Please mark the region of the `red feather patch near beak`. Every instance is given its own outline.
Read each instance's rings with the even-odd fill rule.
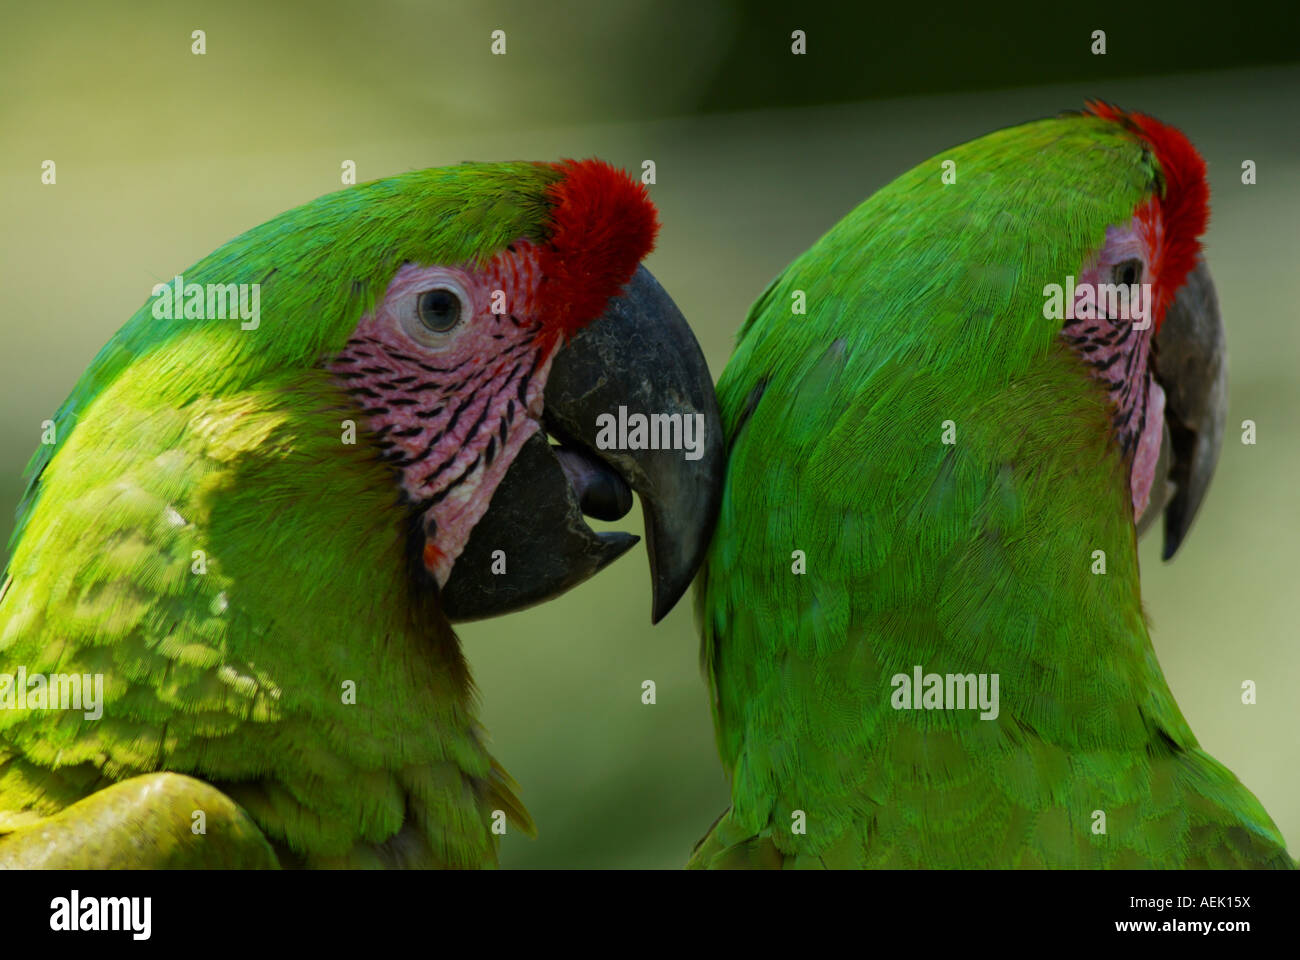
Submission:
[[[567,338],[602,313],[610,299],[618,294],[653,247],[659,227],[657,212],[643,184],[603,161],[590,159],[581,161],[566,160],[553,166],[564,174],[548,191],[552,204],[548,238],[541,250],[542,283],[541,298],[543,323],[554,336]]]
[[[1153,320],[1158,333],[1166,309],[1196,263],[1201,250],[1199,239],[1207,227],[1209,214],[1209,193],[1205,161],[1182,132],[1145,114],[1125,111],[1113,105],[1098,101],[1087,101],[1084,111],[1096,117],[1117,123],[1136,134],[1148,145],[1154,154],[1164,182],[1164,189],[1155,200],[1158,205],[1163,236],[1152,267],[1157,281],[1154,293]]]

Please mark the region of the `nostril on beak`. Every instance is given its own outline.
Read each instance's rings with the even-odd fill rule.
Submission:
[[[633,498],[631,489],[619,474],[606,464],[573,449],[561,447],[553,450],[569,482],[578,495],[579,504],[584,514],[599,520],[612,521],[621,519],[631,510]]]

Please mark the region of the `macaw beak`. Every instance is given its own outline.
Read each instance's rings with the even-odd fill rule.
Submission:
[[[1225,338],[1215,288],[1203,258],[1189,274],[1167,311],[1155,344],[1155,375],[1166,395],[1165,428],[1150,501],[1138,524],[1139,535],[1151,524],[1162,509],[1165,517],[1163,559],[1170,560],[1184,540],[1210,484],[1220,452],[1227,410],[1227,370]]]
[[[652,580],[652,622],[658,623],[688,588],[708,546],[720,504],[725,457],[723,434],[712,380],[699,345],[674,302],[643,266],[601,316],[580,331],[555,356],[544,392],[543,426],[561,446],[552,446],[541,432],[529,438],[495,492],[487,513],[479,520],[441,593],[442,610],[453,623],[494,616],[550,600],[592,576],[631,548],[640,538],[624,532],[593,533],[582,517],[617,520],[631,510],[633,490],[641,496]],[[618,438],[621,415],[663,416],[653,435],[692,441],[687,449],[618,449],[600,441]],[[494,573],[493,552],[505,550],[505,573]]]

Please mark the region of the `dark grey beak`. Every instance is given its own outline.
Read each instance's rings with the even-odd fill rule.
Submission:
[[[1141,534],[1162,509],[1165,517],[1163,559],[1170,560],[1184,540],[1210,484],[1221,448],[1227,409],[1227,368],[1225,339],[1215,288],[1203,258],[1190,274],[1168,310],[1155,343],[1155,376],[1166,394],[1165,431],[1150,502],[1137,527]]]
[[[443,612],[454,622],[486,618],[547,601],[585,580],[631,548],[639,538],[623,532],[594,533],[582,515],[615,521],[630,511],[632,490],[641,495],[653,589],[652,622],[658,622],[685,592],[701,562],[713,530],[720,501],[725,457],[722,430],[712,381],[699,345],[673,301],[643,266],[601,317],[582,330],[555,356],[544,393],[544,427],[561,445],[552,447],[540,433],[530,439],[497,488],[487,513],[476,525],[441,594]],[[619,430],[637,415],[653,426],[641,433],[647,447],[626,449],[639,443],[634,429]],[[494,572],[494,551],[504,551],[505,573]]]

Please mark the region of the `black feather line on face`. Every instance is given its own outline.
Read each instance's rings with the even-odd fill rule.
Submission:
[[[421,486],[426,485],[450,466],[454,460],[454,455],[442,462],[421,481]],[[440,502],[446,494],[447,488],[443,488],[445,489],[434,494],[430,499],[431,505]]]
[[[1104,361],[1097,361],[1092,364],[1096,369],[1103,371],[1109,369],[1123,354],[1117,351]]]
[[[453,412],[448,422],[434,437],[434,442],[439,441],[453,430],[461,415],[474,401],[475,394],[471,393]]]
[[[456,487],[463,482],[468,476],[474,472],[482,458],[481,454],[476,456],[467,466],[464,471],[438,492],[429,498],[430,505],[434,505],[440,502]]]
[[[483,406],[481,413],[467,432],[466,437],[467,443],[472,443],[483,423],[484,422],[491,407],[491,397],[489,397]]]
[[[420,369],[428,373],[443,374],[448,374],[456,372],[468,362],[470,358],[467,358],[451,368],[442,368],[433,366],[418,360],[414,362]]]
[[[533,353],[533,360],[528,372],[524,377],[520,379],[517,394],[521,406],[526,408],[527,404],[527,389],[531,382],[536,372],[541,361],[541,354],[539,350]]]
[[[411,455],[404,466],[423,461],[432,451],[437,441],[435,437],[429,441],[423,449],[419,453]],[[423,428],[415,428],[417,433]]]

